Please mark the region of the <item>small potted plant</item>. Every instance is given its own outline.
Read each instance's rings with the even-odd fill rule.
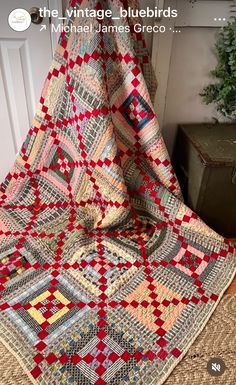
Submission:
[[[205,103],[207,104],[214,103],[219,114],[225,118],[229,122],[236,122],[236,20],[235,18],[227,24],[220,32],[216,44],[216,51],[218,59],[218,63],[215,69],[211,73],[211,74],[215,80],[215,82],[206,86],[201,94]]]

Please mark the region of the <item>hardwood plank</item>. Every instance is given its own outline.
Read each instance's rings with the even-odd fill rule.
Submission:
[[[230,286],[226,291],[224,294],[235,294],[236,292],[236,278],[234,278],[234,279]]]

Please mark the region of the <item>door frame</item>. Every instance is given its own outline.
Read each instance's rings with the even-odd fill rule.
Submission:
[[[55,9],[58,10],[58,19],[57,17],[54,21],[55,28],[56,27],[62,23],[62,18],[60,22],[60,20],[63,16],[63,9],[62,0],[48,0],[48,9],[51,10]],[[59,37],[60,37],[60,32],[52,32],[51,28],[50,29],[51,44],[52,50],[52,55],[53,55],[57,46]],[[49,25],[51,26],[51,22]]]

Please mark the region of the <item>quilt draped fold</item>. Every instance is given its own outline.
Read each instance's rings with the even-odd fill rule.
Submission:
[[[71,17],[61,35],[42,93],[33,124],[10,172],[0,187],[0,247],[1,341],[16,358],[31,382],[38,385],[159,385],[163,383],[204,327],[225,290],[233,279],[236,262],[234,247],[202,222],[182,201],[180,190],[165,147],[152,104],[156,86],[143,37],[134,28],[139,19],[119,18],[119,7],[137,7],[136,0],[97,1],[71,0],[71,8],[111,9],[113,17],[103,19]],[[79,33],[74,30],[79,26],[89,26],[89,32],[85,28]],[[124,32],[116,31],[119,26],[124,26]]]

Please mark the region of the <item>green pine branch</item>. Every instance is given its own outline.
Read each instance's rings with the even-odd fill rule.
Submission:
[[[201,95],[206,104],[214,103],[216,105],[216,109],[223,115],[232,120],[236,120],[236,19],[234,18],[220,31],[216,44],[216,50],[218,61],[216,68],[211,72],[211,76],[215,79],[215,82],[205,87]]]

